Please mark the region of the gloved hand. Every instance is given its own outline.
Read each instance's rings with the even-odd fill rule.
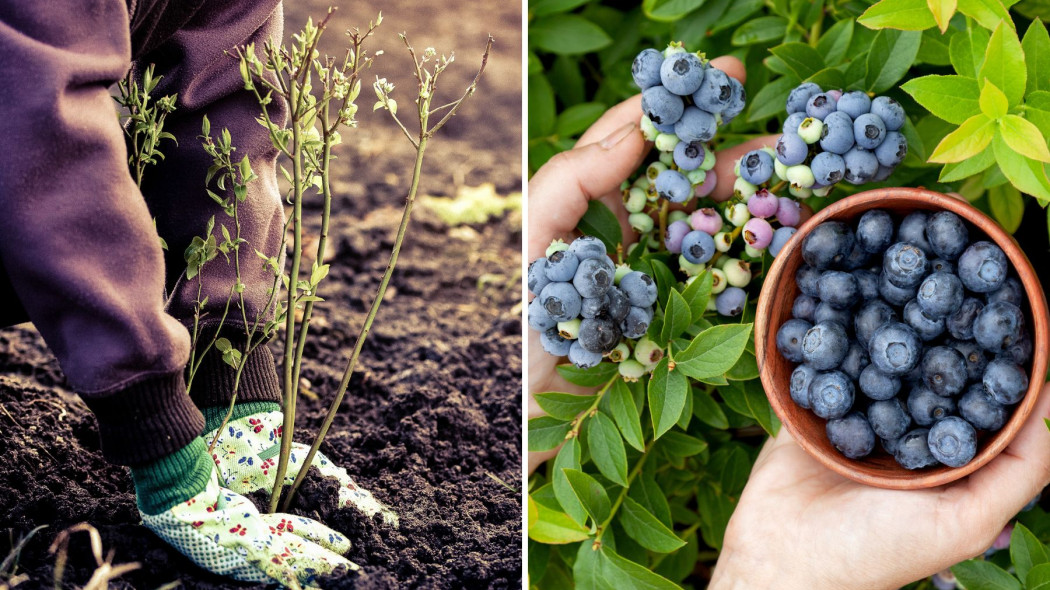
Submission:
[[[303,583],[310,586],[316,576],[330,573],[341,566],[355,571],[359,567],[340,555],[349,551],[350,543],[346,537],[316,521],[288,514],[261,514],[248,499],[221,486],[213,469],[204,491],[154,516],[140,511],[144,525],[199,566],[214,573],[249,582],[278,582],[290,588],[300,588]]]
[[[218,468],[219,478],[227,488],[244,495],[259,489],[271,490],[274,486],[284,417],[280,411],[256,413],[229,421],[226,426],[207,433],[203,436],[209,446],[218,434],[212,455]],[[318,468],[322,476],[335,478],[340,483],[339,507],[355,507],[370,517],[380,513],[387,524],[398,526],[398,517],[391,509],[380,502],[367,490],[358,486],[343,468],[335,465],[323,454],[318,451],[312,463]],[[285,485],[291,484],[299,472],[310,448],[300,443],[293,443],[285,479]]]

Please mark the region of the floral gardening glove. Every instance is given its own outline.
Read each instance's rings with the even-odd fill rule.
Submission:
[[[246,402],[243,409],[236,407],[230,421],[220,430],[212,418],[213,412],[205,410],[209,426],[204,437],[208,444],[218,435],[212,455],[219,472],[219,478],[229,489],[245,494],[261,489],[271,490],[274,486],[283,425],[283,414],[276,408],[238,416],[240,412],[261,407],[275,408],[276,404]],[[334,478],[340,483],[339,507],[355,507],[370,517],[380,513],[385,523],[398,526],[398,517],[391,509],[380,502],[367,490],[358,486],[344,468],[335,465],[320,451],[311,464],[317,467],[322,476]],[[299,472],[310,448],[300,443],[293,443],[284,485],[291,484]],[[223,408],[218,423],[225,417],[226,409]]]
[[[214,466],[208,457],[206,444],[199,438],[187,447],[149,467],[133,470],[140,513],[144,525],[203,569],[242,581],[259,582],[278,582],[290,588],[300,588],[303,583],[312,587],[315,576],[328,574],[340,567],[355,571],[359,567],[340,555],[349,551],[350,543],[346,537],[316,521],[288,514],[261,514],[247,498],[220,486]]]

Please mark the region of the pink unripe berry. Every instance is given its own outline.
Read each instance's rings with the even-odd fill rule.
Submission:
[[[744,225],[743,234],[744,238],[747,243],[754,248],[760,250],[765,249],[770,244],[774,232],[769,222],[761,218],[753,217]]]
[[[1010,545],[1010,541],[1013,528],[1013,523],[1008,523],[999,534],[993,543],[992,548],[998,550],[1007,549]]]
[[[702,208],[693,212],[690,217],[690,224],[692,229],[706,233],[713,236],[721,230],[723,225],[723,221],[720,214],[714,208]]]
[[[666,230],[665,237],[665,245],[668,251],[673,253],[680,254],[681,250],[682,241],[685,235],[689,233],[691,229],[688,223],[680,220],[669,224]]]
[[[778,212],[779,203],[777,197],[771,193],[766,189],[761,189],[748,200],[747,205],[748,209],[752,216],[763,219],[774,215]]]
[[[695,187],[694,192],[695,196],[703,198],[709,196],[716,186],[717,184],[717,175],[714,169],[707,171],[704,181]]]
[[[826,92],[826,94],[831,97],[837,102],[841,97],[843,93],[841,90],[830,90]]]
[[[777,221],[782,225],[786,227],[797,227],[800,221],[801,211],[799,203],[791,198],[781,196],[778,200],[778,208],[776,214]]]

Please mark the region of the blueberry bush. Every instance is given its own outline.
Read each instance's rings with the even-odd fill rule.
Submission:
[[[616,265],[616,283],[628,270],[652,276],[658,292],[648,333],[601,362],[569,363],[557,369],[568,382],[597,389],[593,396],[536,391],[537,402],[549,415],[529,421],[529,450],[561,449],[529,479],[529,583],[534,588],[590,587],[645,588],[704,587],[719,553],[724,532],[761,444],[781,427],[758,380],[751,324],[765,270],[798,223],[798,201],[815,210],[854,192],[882,186],[910,186],[958,192],[1012,233],[1036,214],[1046,236],[1050,123],[1050,37],[1038,15],[1050,13],[1046,0],[882,0],[878,2],[821,0],[644,0],[637,6],[598,0],[532,0],[529,5],[528,104],[528,161],[531,173],[574,142],[607,108],[647,88],[639,79],[636,58],[651,47],[667,56],[686,49],[702,59],[731,54],[746,64],[745,109],[714,108],[714,122],[693,118],[682,128],[657,122],[667,103],[643,102],[642,129],[657,145],[650,162],[623,185],[624,201],[639,241],[623,235],[612,213],[594,202],[577,229],[602,240]],[[1034,502],[983,556],[916,583],[915,587],[1037,587],[1047,579],[1050,517]],[[840,124],[808,110],[815,95],[864,102],[851,119],[879,113],[868,155],[848,155],[825,136]],[[786,165],[781,148],[747,153],[732,179],[710,179],[709,152],[782,130],[798,166]],[[555,351],[578,337],[578,326],[554,322],[540,315],[529,323]],[[704,199],[715,181],[733,182],[735,198],[708,208]],[[666,205],[700,196],[701,207],[688,216]],[[799,99],[804,112],[828,129],[800,129]],[[703,105],[699,93],[683,99],[686,110]],[[684,137],[700,128],[699,141]]]

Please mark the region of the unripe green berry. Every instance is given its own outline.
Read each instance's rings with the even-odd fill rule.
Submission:
[[[613,362],[621,362],[630,357],[631,351],[626,342],[620,342],[613,350],[608,353],[608,358]]]
[[[631,213],[628,218],[629,223],[634,230],[640,233],[645,233],[650,231],[653,229],[654,223],[652,217],[645,213]]]
[[[650,249],[654,250],[658,250],[663,244],[663,240],[653,233],[650,233],[648,238],[647,245]]]
[[[753,247],[745,242],[745,254],[749,256],[749,257],[761,259],[763,255],[764,250],[760,250]]]
[[[746,287],[751,281],[752,277],[752,273],[750,269],[750,264],[742,260],[736,260],[732,263],[727,265],[724,269],[728,284],[735,287]]]
[[[729,222],[736,227],[741,227],[749,220],[751,216],[746,204],[744,203],[737,203],[726,210],[726,217]]]
[[[664,51],[664,57],[666,58],[676,54],[683,53],[688,53],[682,42],[671,42],[668,46]]]
[[[640,362],[629,359],[619,363],[618,368],[618,372],[625,382],[633,382],[637,381],[647,373],[646,369]]]
[[[716,264],[716,268],[724,270],[727,265],[739,260],[732,257],[727,256],[723,256],[717,260]]]
[[[806,188],[799,187],[792,184],[789,187],[789,193],[796,198],[802,200],[809,198],[813,194],[813,190]]]
[[[713,238],[716,250],[720,252],[728,252],[732,245],[732,237],[730,233],[722,231],[724,232],[718,232]]]
[[[817,189],[813,189],[813,195],[820,197],[826,197],[832,190],[833,186],[827,186]]]
[[[696,264],[689,262],[683,255],[679,255],[679,265],[682,271],[690,276],[694,276],[702,272],[706,268],[704,263]]]
[[[562,338],[573,340],[578,338],[581,321],[580,317],[570,320],[557,323],[559,334]]]
[[[683,221],[688,221],[689,215],[685,211],[679,210],[673,210],[668,213],[668,218],[667,223],[670,224],[680,220]]]
[[[785,179],[786,177],[788,167],[774,157],[774,172],[777,177],[781,179]]]
[[[644,365],[649,366],[654,365],[660,361],[664,355],[664,350],[647,336],[644,336],[635,343],[634,358]]]
[[[699,169],[695,169],[686,173],[687,178],[693,186],[695,186],[703,183],[706,178],[707,172],[703,170]]]
[[[662,152],[668,153],[672,152],[680,140],[674,133],[662,133],[655,139],[655,147]],[[672,155],[672,163],[673,161],[673,153]],[[665,165],[670,166],[666,162]]]
[[[808,144],[812,144],[820,140],[823,129],[823,122],[817,119],[808,116],[800,125],[798,131],[799,137]]]
[[[715,165],[716,161],[716,157],[714,152],[705,145],[704,147],[705,151],[705,157],[703,161],[699,167],[700,170],[710,171]]]
[[[740,163],[741,163],[740,159],[738,159],[734,161],[734,165],[733,170],[734,176],[740,176]]]
[[[734,196],[745,201],[755,194],[758,189],[755,185],[747,181],[741,177],[737,177],[734,183]]]
[[[660,133],[656,128],[649,117],[645,115],[642,115],[640,123],[640,128],[643,135],[647,141],[654,141]]]
[[[674,163],[673,152],[667,151],[660,151],[659,154],[659,161],[670,168]]]
[[[708,299],[708,302],[706,307],[706,311],[717,311],[716,300],[715,296]]]
[[[764,146],[766,147],[760,148],[760,151],[762,151],[766,153],[772,158],[776,161],[776,153],[775,149],[769,146]]]
[[[655,182],[655,180],[660,173],[668,169],[667,166],[660,162],[653,162],[648,165],[646,172],[646,176],[649,178],[651,182]]]
[[[787,175],[784,179],[792,184],[804,188],[808,188],[814,184],[815,180],[813,173],[809,166],[803,164],[801,165],[792,166],[787,169]]]
[[[650,180],[644,174],[635,179],[631,186],[633,188],[638,188],[644,191],[648,190],[651,184]]]
[[[632,271],[631,267],[625,264],[617,265],[614,274],[614,283],[618,285],[621,279]],[[633,248],[628,248],[628,254],[632,249]],[[632,246],[636,246],[636,244],[632,244]]]
[[[625,201],[625,209],[630,213],[637,213],[643,210],[647,202],[647,197],[646,192],[638,188],[633,188],[628,191]]]
[[[712,274],[712,281],[711,294],[716,295],[722,292],[727,288],[728,284],[726,275],[724,271],[713,267],[709,272]]]
[[[546,257],[550,257],[553,254],[559,251],[563,251],[568,249],[569,245],[560,239],[554,239],[551,243],[546,250],[545,255]]]

